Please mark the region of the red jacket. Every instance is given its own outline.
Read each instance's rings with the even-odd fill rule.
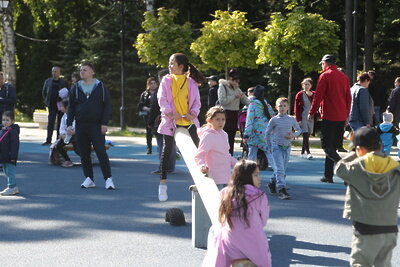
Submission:
[[[304,90],[301,90],[296,94],[295,101],[294,111],[296,119],[298,122],[302,121],[302,114],[304,110],[304,106],[303,95],[305,92]],[[314,94],[315,92],[313,90],[312,93],[311,97],[309,97],[311,104],[314,96]]]
[[[309,112],[310,115],[314,115],[321,105],[321,116],[323,120],[338,121],[345,121],[348,117],[351,106],[351,96],[349,80],[345,74],[337,69],[336,65],[332,65],[325,68],[319,77],[311,108]]]

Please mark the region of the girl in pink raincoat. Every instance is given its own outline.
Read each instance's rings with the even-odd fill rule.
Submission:
[[[259,189],[260,183],[259,169],[255,161],[241,160],[234,167],[232,176],[227,186],[221,192],[221,202],[219,210],[219,223],[211,227],[208,239],[208,250],[202,266],[205,267],[217,266],[219,267],[230,266],[239,260],[246,259],[250,260],[253,264],[259,267],[271,267],[271,255],[266,235],[263,229],[269,216],[269,210],[268,201],[265,193]]]

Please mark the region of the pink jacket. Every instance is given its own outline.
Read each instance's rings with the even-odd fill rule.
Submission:
[[[158,133],[165,135],[174,136],[176,128],[175,121],[168,118],[166,115],[170,113],[177,114],[174,106],[171,88],[171,83],[172,79],[170,73],[162,79],[159,89],[157,93],[158,102],[160,107],[161,115],[161,122],[158,128]],[[188,89],[189,113],[197,116],[193,121],[197,128],[199,127],[199,122],[197,118],[198,114],[199,114],[201,105],[199,92],[198,85],[193,79],[189,77],[188,80]]]
[[[195,159],[196,163],[200,166],[204,165],[209,168],[209,176],[213,178],[216,184],[227,184],[231,176],[231,169],[236,163],[238,161],[229,154],[229,148],[228,137],[227,133],[223,130],[218,131],[211,128],[207,126],[205,126],[198,129],[198,134],[200,141]]]
[[[247,258],[259,267],[271,267],[271,255],[266,234],[263,229],[269,216],[269,211],[268,200],[265,193],[258,188],[251,185],[245,185],[245,189],[246,199],[248,203],[248,213],[247,217],[249,221],[249,226],[246,225],[243,220],[238,217],[232,217],[233,228],[231,229],[228,223],[213,225],[210,230],[208,240],[208,246],[207,253],[202,265],[203,267],[216,266],[221,267],[230,266],[234,260],[239,259]],[[220,190],[223,196],[227,188]]]

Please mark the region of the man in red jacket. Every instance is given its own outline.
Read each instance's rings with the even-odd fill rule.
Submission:
[[[321,106],[321,115],[322,119],[321,128],[321,145],[326,155],[324,175],[320,182],[333,183],[333,173],[334,163],[340,160],[341,158],[337,152],[337,145],[343,136],[344,130],[344,126],[349,114],[351,106],[351,96],[349,79],[345,74],[337,69],[335,56],[331,55],[324,55],[320,63],[322,66],[322,72],[318,80],[316,90],[308,117],[310,120]]]

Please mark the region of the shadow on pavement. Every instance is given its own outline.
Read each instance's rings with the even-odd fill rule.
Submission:
[[[269,243],[272,255],[272,265],[275,266],[284,267],[296,265],[307,266],[305,265],[318,266],[347,266],[349,265],[348,261],[319,255],[325,252],[328,253],[343,253],[350,254],[351,249],[349,247],[345,247],[330,245],[312,243],[310,242],[298,241],[295,236],[285,235],[273,235],[270,240]],[[316,256],[310,256],[294,252],[294,250],[311,250],[314,252],[307,252],[307,254],[316,254]]]

